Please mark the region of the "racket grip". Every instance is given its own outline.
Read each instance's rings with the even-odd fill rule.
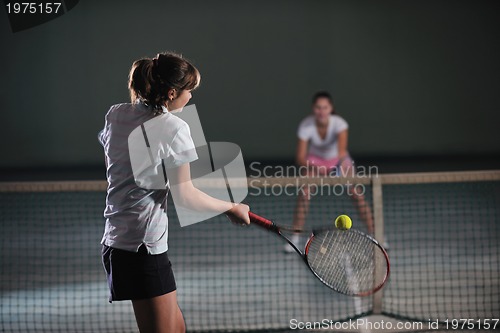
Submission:
[[[279,232],[279,228],[270,220],[256,214],[252,212],[249,212],[249,216],[251,223],[255,224],[266,229],[276,232]]]

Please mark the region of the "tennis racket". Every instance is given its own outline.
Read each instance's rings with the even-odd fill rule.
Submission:
[[[380,244],[373,238],[355,229],[343,231],[334,227],[315,231],[310,236],[302,252],[282,231],[297,231],[292,229],[278,226],[270,220],[249,211],[250,222],[278,235],[289,243],[302,258],[314,275],[324,284],[335,291],[349,296],[368,296],[381,289],[387,281],[390,273],[390,264],[388,254]]]

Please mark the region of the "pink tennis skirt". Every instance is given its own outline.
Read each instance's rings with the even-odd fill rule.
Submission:
[[[331,173],[332,171],[339,172],[342,167],[352,166],[354,161],[348,156],[340,161],[340,158],[324,159],[315,155],[309,154],[306,158],[307,162],[311,165],[318,167],[318,171],[321,175],[325,175]],[[339,165],[339,162],[342,162],[341,165]]]

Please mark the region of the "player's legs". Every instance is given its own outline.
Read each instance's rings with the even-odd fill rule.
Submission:
[[[368,233],[373,234],[374,232],[373,218],[372,211],[369,204],[366,202],[365,197],[362,193],[358,193],[353,186],[347,186],[347,191],[349,196],[352,200],[354,205],[358,212],[361,219],[365,224],[367,228]],[[345,157],[339,164],[339,169],[340,173],[344,176],[355,176],[355,168],[354,161],[349,157]]]
[[[364,222],[367,227],[368,234],[374,234],[373,218],[372,211],[368,203],[367,203],[363,194],[359,194],[351,188],[347,191],[350,191],[349,195],[352,200],[354,205],[358,212],[362,221]]]
[[[306,218],[309,210],[310,204],[310,188],[306,185],[298,189],[297,197],[293,217],[293,229],[304,229]],[[290,239],[293,243],[298,244],[300,240],[300,236],[298,233],[292,235]],[[284,250],[289,253],[295,252],[295,250],[287,243]],[[308,177],[313,176],[310,171],[306,171],[301,177]]]
[[[305,186],[299,190],[298,193],[293,218],[293,229],[303,229],[309,208],[310,204],[310,194],[308,186]]]
[[[310,189],[307,185],[299,189],[299,191],[294,212],[293,225],[294,229],[303,229],[307,215],[309,210],[310,202]],[[316,156],[312,155],[307,155],[307,164],[314,168],[306,171],[302,176],[305,177],[324,176],[328,174],[331,169],[338,163],[338,159],[334,158],[335,159],[326,160]]]
[[[297,199],[293,217],[293,229],[303,229],[309,208],[310,204],[310,195],[309,190],[307,186],[300,190],[297,196]],[[300,233],[294,233],[290,238],[291,241],[298,246],[300,241]],[[296,252],[291,245],[286,244],[284,249],[286,253],[291,253]]]
[[[139,329],[141,333],[184,333],[186,329],[184,319],[181,311],[178,305],[175,291],[169,293],[156,297],[147,299],[135,300],[132,301],[134,312]]]

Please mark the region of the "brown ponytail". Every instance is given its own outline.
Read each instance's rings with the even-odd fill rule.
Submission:
[[[171,89],[176,89],[178,94],[183,90],[192,90],[198,87],[201,79],[199,71],[187,60],[180,55],[172,52],[159,53],[155,58],[146,58],[140,59],[134,62],[130,71],[128,86],[132,104],[138,100],[152,107],[155,115],[163,113],[162,106],[164,106],[168,99],[167,93]]]

